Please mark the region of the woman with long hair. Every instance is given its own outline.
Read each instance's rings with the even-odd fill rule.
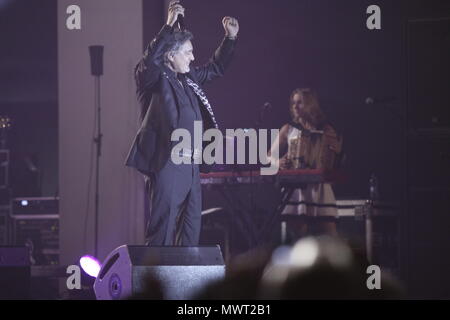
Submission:
[[[330,183],[311,183],[302,188],[296,189],[292,195],[289,202],[282,213],[286,219],[287,223],[287,234],[290,241],[294,241],[299,238],[309,233],[337,235],[336,221],[337,215],[336,199],[332,187]],[[292,165],[291,160],[288,156],[288,151],[290,143],[299,137],[303,131],[308,131],[321,130],[323,134],[328,136],[328,148],[337,153],[340,153],[340,142],[337,134],[335,130],[330,124],[320,107],[317,96],[310,88],[298,88],[292,91],[289,101],[289,109],[291,117],[291,121],[283,126],[268,155],[270,159],[278,164],[281,169],[289,169]],[[277,147],[279,151],[280,159],[271,158],[270,156]]]

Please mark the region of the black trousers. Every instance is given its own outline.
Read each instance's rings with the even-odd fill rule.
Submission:
[[[147,178],[146,185],[150,203],[150,214],[146,231],[146,245],[153,246],[172,246],[176,245],[187,246],[198,246],[201,226],[201,189],[199,173],[199,166],[195,164],[182,164],[176,165],[169,159],[166,165],[158,172]]]

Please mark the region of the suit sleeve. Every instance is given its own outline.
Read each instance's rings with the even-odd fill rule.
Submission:
[[[232,40],[228,38],[224,38],[220,45],[215,52],[213,56],[208,63],[203,66],[198,67],[194,68],[198,81],[202,85],[214,79],[222,76],[230,63],[234,54],[234,49],[236,40]]]
[[[164,54],[165,46],[174,29],[168,25],[164,25],[158,34],[150,43],[147,47],[142,58],[135,67],[135,79],[136,81],[138,94],[141,94],[152,88],[158,80],[161,72],[161,66],[164,62]]]

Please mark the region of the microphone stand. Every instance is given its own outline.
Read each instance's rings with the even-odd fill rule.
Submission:
[[[399,104],[397,102],[396,104],[397,98],[393,97],[385,100],[384,102],[382,98],[379,102],[374,98],[369,97],[365,99],[365,104],[368,106],[377,107],[377,106],[389,112],[393,119],[395,120],[404,121],[404,116],[394,107]]]
[[[266,102],[261,109],[257,120],[255,124],[255,127],[257,139],[257,149],[258,155],[257,159],[259,156],[259,131],[261,128],[265,112],[270,109],[271,106],[270,103]],[[253,170],[250,169],[251,174],[250,177],[250,209],[252,213],[256,213],[256,208],[254,199],[255,197],[255,187],[256,185],[253,180]],[[259,236],[257,234],[256,236],[256,242],[258,242],[258,240]]]
[[[100,162],[102,142],[101,121],[101,114],[100,91],[100,75],[95,75],[95,98],[97,125],[97,132],[94,142],[96,146],[96,166],[95,189],[95,222],[94,226],[95,242],[95,247],[94,256],[98,258],[98,231],[99,209],[99,182]]]
[[[89,49],[91,61],[91,73],[95,79],[95,85],[94,89],[95,93],[95,103],[96,111],[95,116],[97,120],[96,124],[97,130],[96,136],[93,140],[96,147],[96,165],[95,172],[96,170],[95,185],[95,211],[94,234],[94,239],[95,247],[94,256],[97,257],[98,255],[98,235],[99,213],[99,184],[100,162],[102,142],[101,121],[101,103],[100,99],[101,97],[100,76],[103,75],[103,46],[90,46]]]

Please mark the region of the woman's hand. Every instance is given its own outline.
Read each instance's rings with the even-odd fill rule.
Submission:
[[[284,170],[282,169],[286,169],[290,167],[290,160],[289,160],[285,157],[284,157],[279,160],[279,169]]]
[[[340,141],[337,139],[331,139],[333,140],[329,141],[328,148],[337,153],[340,153],[341,151],[341,146],[342,148]]]

